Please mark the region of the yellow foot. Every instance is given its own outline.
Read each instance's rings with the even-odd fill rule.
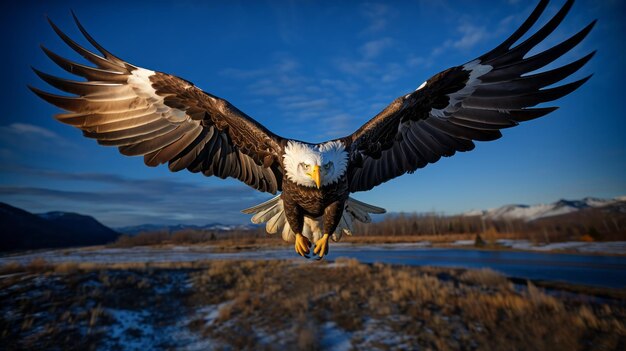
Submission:
[[[300,255],[306,258],[309,258],[308,254],[311,253],[309,249],[311,245],[310,241],[307,238],[300,234],[296,234],[295,247],[295,251]]]
[[[329,248],[328,240],[329,238],[329,234],[324,234],[322,238],[321,238],[315,243],[314,254],[319,255],[318,260],[322,259],[328,252]]]

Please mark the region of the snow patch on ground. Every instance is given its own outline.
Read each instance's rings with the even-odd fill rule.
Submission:
[[[543,252],[568,250],[583,253],[593,253],[616,254],[626,254],[626,241],[606,242],[574,242],[576,241],[544,244],[545,243],[533,243],[527,240],[500,239],[496,241],[497,244],[506,247],[522,250],[543,251]]]
[[[117,309],[107,309],[106,312],[114,318],[116,322],[110,326],[108,332],[111,340],[105,344],[114,343],[103,347],[106,349],[115,349],[116,345],[122,346],[125,350],[134,350],[141,351],[146,350],[155,345],[155,340],[159,337],[155,334],[155,330],[149,318],[150,314],[148,311],[144,310],[137,311]]]
[[[495,243],[500,246],[518,250],[523,250],[544,252],[559,251],[575,251],[581,253],[614,254],[626,254],[626,241],[606,242],[589,242],[575,241],[551,243],[535,243],[524,239],[520,240],[512,239],[498,239]],[[474,246],[475,242],[474,240],[458,240],[450,244],[453,246]]]
[[[74,262],[85,262],[101,264],[110,264],[126,262],[144,263],[181,262],[193,262],[205,260],[242,259],[263,260],[295,258],[292,251],[283,249],[270,249],[254,251],[248,251],[233,253],[215,253],[213,247],[207,246],[196,247],[192,246],[186,251],[180,247],[175,250],[168,248],[138,247],[128,248],[109,248],[95,247],[41,251],[7,256],[0,256],[0,264],[15,262],[22,264],[27,264],[35,259],[43,259],[47,262],[53,263]]]
[[[175,325],[164,330],[163,333],[170,335],[171,339],[176,340],[181,340],[185,341],[176,347],[177,350],[196,351],[203,351],[220,350],[224,349],[222,345],[209,337],[197,332],[193,332],[188,328],[191,322],[197,314],[192,315],[194,316],[187,316],[180,319]],[[204,308],[198,311],[199,314]],[[217,318],[217,312],[214,317]]]
[[[320,327],[320,331],[322,335],[322,340],[321,338],[320,345],[321,349],[325,350],[338,351],[347,351],[352,349],[351,338],[352,340],[352,334],[340,328],[333,322],[326,322]]]
[[[222,308],[232,303],[232,301],[228,301],[218,304],[210,305],[203,307],[197,311],[197,315],[205,316],[201,318],[205,321],[205,325],[208,326],[212,325],[216,321],[219,316],[219,313]]]
[[[266,260],[279,259],[292,260],[298,258],[292,251],[284,248],[252,251],[245,251],[234,253],[214,253],[210,247],[191,247],[187,249],[179,248],[175,250],[159,248],[143,247],[133,248],[84,248],[52,250],[0,256],[0,265],[11,263],[17,263],[25,265],[36,259],[42,259],[50,263],[56,264],[66,262],[106,264],[127,263],[193,262],[207,260]],[[495,244],[514,249],[524,250],[545,251],[573,250],[581,253],[614,254],[626,254],[626,241],[606,242],[569,242],[546,244],[536,244],[526,240],[498,239]],[[357,245],[353,244],[336,244],[332,246],[328,259],[335,259],[342,252],[361,252],[387,250],[391,251],[396,250],[427,249],[433,246],[429,240],[411,243]],[[457,240],[450,245],[457,246],[474,246],[475,240]],[[296,259],[295,263],[306,263]]]
[[[368,319],[364,324],[363,329],[355,332],[353,338],[354,348],[372,350],[376,349],[383,350],[391,349],[406,350],[411,349],[412,344],[410,338],[406,335],[393,330],[389,325],[388,321],[373,319]],[[390,320],[400,321],[402,317],[395,315],[387,317]]]

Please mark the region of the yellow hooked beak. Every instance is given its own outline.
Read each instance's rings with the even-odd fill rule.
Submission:
[[[315,183],[318,189],[319,189],[321,185],[321,181],[320,168],[318,165],[315,165],[311,171],[312,172],[306,173]]]

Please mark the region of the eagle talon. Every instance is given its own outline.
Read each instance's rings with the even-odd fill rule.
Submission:
[[[295,247],[296,254],[297,253],[301,256],[307,258],[311,258],[307,255],[310,253],[309,247],[310,249],[311,244],[309,240],[307,238],[300,234],[296,234],[296,238],[294,247]]]
[[[315,246],[313,252],[314,254],[319,256],[316,260],[320,260],[328,253],[329,249],[329,245],[328,242],[329,234],[324,234],[323,237],[318,240],[315,244]]]

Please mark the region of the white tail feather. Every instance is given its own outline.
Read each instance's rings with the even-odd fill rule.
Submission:
[[[240,211],[246,214],[252,214],[257,213],[261,210],[268,208],[271,205],[279,201],[280,199],[280,195],[262,203],[246,209]]]
[[[275,215],[268,221],[266,227],[266,231],[271,234],[275,234],[278,230],[278,228],[285,224],[282,222],[286,219],[285,218],[284,212],[280,212]]]
[[[284,241],[290,242],[294,242],[295,240],[295,234],[291,229],[287,221],[285,221],[285,224],[282,231],[282,237]]]
[[[295,234],[291,228],[286,218],[282,199],[279,195],[263,203],[241,211],[247,214],[254,214],[251,220],[254,224],[266,223],[266,231],[270,234],[274,234],[280,231],[282,235],[283,240],[290,242],[295,241]],[[385,209],[368,204],[354,199],[350,197],[346,202],[341,220],[331,238],[335,241],[339,241],[344,233],[347,235],[352,235],[353,229],[353,224],[355,220],[366,223],[372,222],[369,214],[381,214],[386,212]],[[302,234],[314,243],[322,237],[322,218],[313,218],[305,217],[303,230]]]

